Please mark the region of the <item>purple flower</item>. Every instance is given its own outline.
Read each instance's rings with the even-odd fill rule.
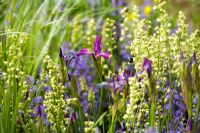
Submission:
[[[134,71],[131,67],[131,69],[124,69],[123,75],[127,83],[128,83],[128,80],[129,78],[134,76]]]
[[[42,101],[42,96],[37,96],[39,97],[34,98],[34,102],[41,103]]]
[[[45,107],[40,104],[39,104],[34,108],[34,112],[33,116],[35,117],[40,116],[38,117],[42,117],[42,116],[44,112]]]
[[[152,65],[151,61],[147,58],[144,58],[144,61],[142,65],[142,71],[146,70],[147,72],[148,78],[150,78],[152,70]]]
[[[109,52],[105,51],[107,52],[101,52],[102,49],[100,48],[102,47],[101,36],[97,36],[94,43],[93,48],[93,53],[92,53],[87,49],[86,48],[79,50],[77,54],[76,55],[78,56],[90,54],[94,54],[96,58],[101,57],[106,58],[104,59],[109,59]]]
[[[42,89],[44,91],[47,93],[49,93],[51,89],[50,88],[49,86],[43,86]]]
[[[75,122],[76,118],[76,113],[74,111],[71,116],[71,122]],[[70,118],[69,114],[66,113],[64,116],[66,118]]]
[[[60,46],[59,52],[59,56],[60,58],[64,58],[64,55],[62,51],[62,48]]]
[[[47,114],[45,113],[43,113],[41,117],[45,126],[50,126],[51,124],[51,123],[47,121]]]
[[[29,85],[33,85],[34,84],[34,80],[33,77],[29,76],[26,76],[25,80],[28,86]]]
[[[42,104],[42,96],[37,96],[39,97],[35,97],[32,101],[31,104],[32,108],[35,104],[36,103],[40,104],[41,102]]]
[[[95,55],[100,54],[101,50],[102,43],[101,40],[101,36],[97,36],[94,43],[94,50],[93,48],[94,52]]]
[[[66,66],[70,66],[69,65],[71,62],[73,58],[74,60],[74,57],[72,56],[66,56],[64,55],[61,47],[60,46],[59,55],[60,58],[63,62],[63,59],[66,65]]]
[[[90,54],[89,50],[87,49],[83,49],[79,50],[79,52],[77,54],[77,56],[80,56],[86,54]]]
[[[76,112],[72,113],[71,120],[73,122],[75,122],[76,118],[76,113],[74,113]]]

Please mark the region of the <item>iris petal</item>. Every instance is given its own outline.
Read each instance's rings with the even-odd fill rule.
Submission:
[[[102,43],[101,40],[101,36],[97,36],[95,40],[93,48],[94,48],[94,54],[96,55],[101,53],[101,47]]]
[[[144,58],[144,61],[142,65],[142,70],[146,70],[147,71],[148,79],[151,75],[152,69],[152,65],[151,61],[147,58]]]
[[[81,51],[80,49],[76,55],[79,56],[87,54],[91,54],[90,53],[88,49],[81,49]]]
[[[109,52],[104,52],[99,54],[98,55],[97,53],[96,58],[98,57],[102,57],[106,59],[109,59],[110,57],[110,56]]]

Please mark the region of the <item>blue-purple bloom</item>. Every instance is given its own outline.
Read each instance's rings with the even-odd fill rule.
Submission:
[[[106,58],[104,59],[109,59],[109,52],[108,51],[104,52],[100,51],[102,50],[101,47],[102,47],[101,36],[97,36],[94,43],[93,48],[93,53],[92,53],[87,49],[86,48],[79,50],[77,54],[75,55],[79,56],[89,54],[94,54],[94,55],[96,58],[101,57]]]
[[[49,86],[43,86],[42,89],[44,91],[47,93],[49,93],[51,89]]]
[[[148,78],[150,78],[152,70],[152,65],[151,61],[147,58],[144,58],[144,61],[142,65],[142,71],[146,70],[147,72]]]
[[[75,122],[76,118],[76,113],[74,111],[71,116],[71,120],[69,121],[74,122]],[[70,117],[68,113],[67,113],[63,116],[66,118],[70,118]]]
[[[43,113],[44,113],[45,107],[40,104],[39,104],[34,108],[34,112],[33,116],[35,117],[40,116],[38,117],[42,117]]]
[[[74,60],[74,57],[72,56],[65,56],[63,52],[61,47],[60,46],[59,55],[60,58],[62,61],[63,59],[67,67],[71,62],[73,58]]]

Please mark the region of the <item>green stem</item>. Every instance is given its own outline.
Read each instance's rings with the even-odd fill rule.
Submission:
[[[200,117],[198,117],[200,109],[200,95],[198,95],[198,99],[197,108],[195,116],[196,119],[195,120],[193,128],[192,133],[195,133],[196,129],[198,125],[198,118]]]
[[[102,76],[101,70],[101,66],[100,65],[102,64],[98,63],[98,62],[94,54],[92,54],[93,60],[98,73],[100,83],[103,81]],[[102,109],[103,98],[104,96],[103,88],[101,88],[100,91],[100,101],[98,111],[98,116],[100,116]]]
[[[97,119],[96,110],[95,112],[94,100],[92,103],[93,115],[94,121],[95,123]]]
[[[156,99],[155,101],[156,96],[156,92],[154,84],[153,76],[151,75],[152,76],[148,78],[148,83],[150,95],[150,104],[149,113],[150,117],[149,115],[149,121],[150,127],[152,127],[153,128],[155,124],[155,106],[156,102],[155,104]]]
[[[155,103],[153,99],[151,100],[150,109],[150,127],[154,127],[154,126],[155,122],[154,124],[155,118]]]
[[[114,132],[114,122],[115,118],[112,114],[112,120],[110,130],[109,132],[112,133]]]

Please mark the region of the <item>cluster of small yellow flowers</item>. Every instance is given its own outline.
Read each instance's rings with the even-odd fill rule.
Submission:
[[[150,15],[152,11],[152,7],[149,5],[145,7],[144,10],[145,15],[148,16]]]
[[[73,45],[71,46],[75,47],[80,45],[83,41],[82,38],[83,40],[83,25],[81,21],[81,17],[78,16],[78,17],[73,20],[71,30],[71,41]]]
[[[137,120],[141,120],[139,119],[141,118],[144,113],[145,115],[146,109],[146,105],[142,104],[138,104],[139,101],[140,103],[144,102],[144,96],[145,88],[144,84],[141,84],[141,82],[138,82],[136,77],[131,77],[133,78],[129,78],[130,90],[130,102],[127,106],[126,113],[123,118],[124,118],[124,119],[126,123],[125,123],[127,128],[133,127],[137,124]],[[147,111],[148,113],[148,110]]]
[[[178,21],[178,28],[175,34],[172,35],[170,39],[172,51],[171,51],[174,57],[173,62],[172,69],[172,73],[176,74],[179,79],[181,77],[180,70],[181,63],[180,60],[182,60],[187,57],[187,59],[190,55],[189,53],[191,52],[192,46],[189,44],[188,39],[189,41],[188,25],[186,23],[186,19],[183,13],[184,12],[179,12]],[[178,82],[178,86],[180,86],[180,82]],[[193,53],[192,51],[191,55]]]
[[[64,99],[64,90],[65,88],[59,80],[61,79],[60,74],[59,76],[58,68],[55,66],[50,58],[50,56],[46,55],[45,55],[43,63],[46,64],[46,71],[44,67],[44,69],[47,73],[49,78],[49,82],[51,89],[51,91],[47,93],[45,93],[45,98],[43,103],[45,107],[45,111],[47,114],[47,119],[51,124],[51,131],[55,132],[56,131],[59,129],[59,130],[64,131],[66,122],[64,119],[64,115],[66,111],[67,107],[66,103]]]
[[[85,126],[85,133],[94,133],[95,132],[94,123],[93,121],[86,121],[84,122]]]
[[[116,27],[115,26],[115,21],[113,19],[107,18],[104,23],[102,29],[102,40],[105,50],[108,50],[110,52],[110,56],[114,55],[113,54],[113,52],[117,47],[117,45],[115,39],[116,32],[115,31]]]
[[[92,49],[94,40],[95,40],[96,33],[96,29],[95,20],[92,18],[88,20],[90,21],[87,22],[86,29],[87,27],[86,34],[86,47],[90,49],[91,51]]]
[[[180,11],[179,13],[178,20],[178,28],[176,32],[177,38],[178,51],[183,51],[185,57],[188,57],[189,56],[187,51],[188,45],[187,41],[189,37],[188,29],[188,25],[186,23],[186,18],[184,14],[182,14],[184,13]],[[180,57],[180,53],[178,53],[179,55]]]
[[[17,44],[11,44],[8,51],[7,55],[8,55],[7,61],[4,62],[4,65],[5,63],[7,70],[6,68],[6,72],[2,75],[4,75],[4,77],[6,88],[10,88],[15,89],[23,88],[24,74],[23,70],[23,66],[22,63],[23,65],[22,48]],[[21,89],[20,90],[21,92]]]
[[[105,79],[109,79],[114,76],[114,72],[110,70],[107,64],[105,64],[103,65],[103,69],[102,73],[105,77]]]
[[[28,35],[27,34],[22,32],[23,33],[15,34],[11,34],[7,37],[9,38],[11,42],[17,41],[17,45],[23,45],[27,43],[28,39]]]
[[[158,26],[154,28],[156,32],[153,36],[154,40],[152,41],[155,43],[154,48],[154,54],[153,67],[155,72],[155,76],[158,81],[158,78],[161,82],[161,84],[156,84],[156,88],[158,89],[160,88],[161,90],[162,86],[161,85],[167,81],[166,75],[164,75],[163,71],[169,71],[170,75],[171,73],[171,68],[173,64],[172,59],[172,48],[170,45],[169,39],[171,38],[169,36],[170,32],[171,24],[169,21],[169,17],[165,10],[163,10],[163,6],[165,5],[165,2],[158,4],[158,6],[154,7],[155,11],[156,11],[159,13],[159,17],[157,18]]]
[[[93,89],[89,89],[88,97],[88,101],[93,104],[93,103],[95,99],[95,94]]]
[[[140,109],[137,115],[137,120],[135,124],[136,129],[140,129],[144,131],[146,127],[144,127],[149,125],[149,121],[150,120],[146,119],[148,115],[149,111],[148,113],[149,109],[149,107],[147,103],[141,102],[143,103],[141,103],[138,105]],[[142,123],[144,124],[141,124]]]
[[[145,57],[147,57],[151,59],[152,60],[150,57],[154,55],[151,55],[152,50],[154,50],[152,41],[152,37],[150,36],[148,36],[148,31],[143,29],[145,29],[146,25],[148,29],[148,25],[149,27],[148,21],[142,20],[141,21],[137,23],[136,30],[137,32],[134,33],[134,37],[135,36],[130,47],[131,53],[131,54],[134,58],[135,66],[136,71],[140,71],[141,69],[142,64],[144,56]]]
[[[76,98],[70,98],[66,100],[66,104],[69,105],[75,105],[79,104],[79,100]]]
[[[85,78],[83,77],[81,77],[80,84],[82,91],[84,91],[84,92],[88,90],[88,89]]]
[[[134,7],[130,10],[126,7],[125,7],[121,10],[121,14],[124,20],[123,21],[121,25],[121,36],[120,41],[122,42],[126,41],[133,40],[135,30],[136,26],[137,22],[138,24],[139,18],[139,11],[137,6],[132,6]]]
[[[189,44],[193,45],[191,46],[192,47],[187,50],[193,50],[189,53],[193,54],[195,52],[197,57],[200,57],[200,53],[198,49],[200,48],[200,31],[198,30],[197,30],[193,33],[192,33],[189,39]],[[199,60],[197,60],[197,64],[199,64],[199,61],[198,63]],[[189,56],[192,57],[192,55]]]
[[[109,64],[105,62],[107,62],[107,60],[102,58],[101,60],[102,72],[102,76],[103,74],[105,79],[109,79],[114,76],[114,71],[113,73],[114,69],[114,65],[111,66],[107,65]],[[114,60],[113,63],[114,64]]]

